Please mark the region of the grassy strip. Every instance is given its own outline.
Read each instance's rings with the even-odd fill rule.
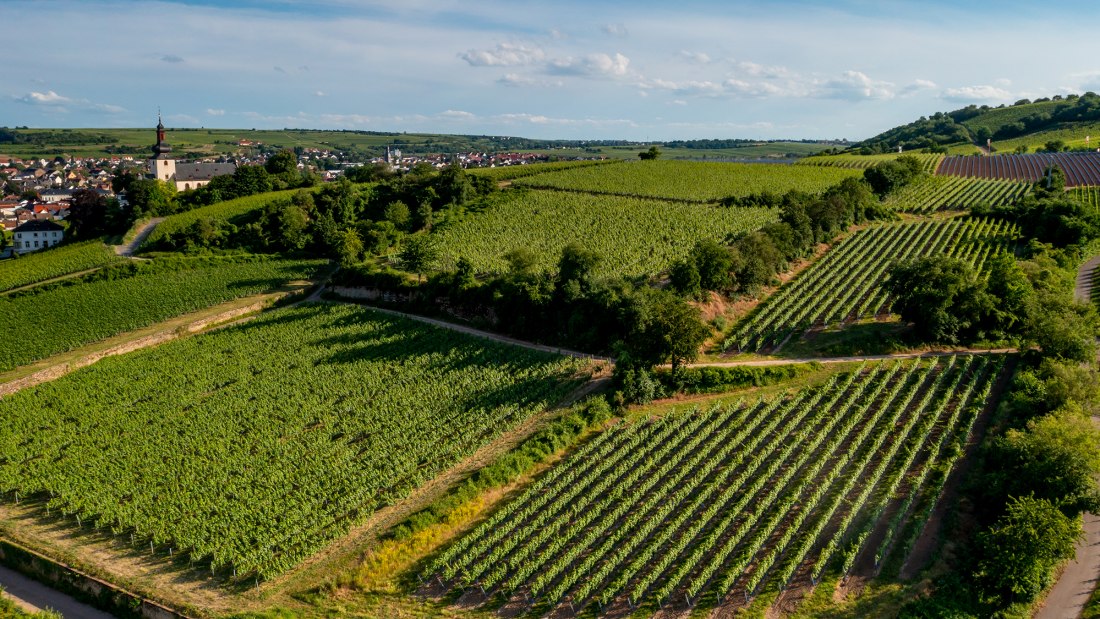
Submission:
[[[611,408],[603,397],[597,396],[573,407],[514,449],[478,471],[423,510],[413,514],[390,530],[382,542],[358,568],[355,573],[342,578],[338,585],[373,592],[396,592],[400,586],[399,576],[409,573],[409,568],[461,532],[495,505],[495,497],[489,491],[500,489],[530,473],[543,462],[575,445],[592,429],[612,416]]]
[[[61,614],[51,610],[33,613],[29,613],[24,611],[11,599],[4,595],[5,589],[0,585],[0,619],[61,619]]]
[[[819,363],[798,364],[767,366],[701,367],[681,369],[675,378],[668,370],[657,371],[656,377],[667,391],[691,394],[705,394],[722,392],[733,388],[766,386],[797,378],[809,372],[822,369]]]

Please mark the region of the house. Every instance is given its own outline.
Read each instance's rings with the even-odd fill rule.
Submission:
[[[43,220],[31,220],[13,229],[14,237],[13,248],[15,252],[21,254],[57,245],[63,240],[65,228],[53,221]]]

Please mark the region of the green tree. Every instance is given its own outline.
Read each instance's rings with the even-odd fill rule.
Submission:
[[[696,242],[691,251],[690,257],[698,273],[699,279],[699,284],[702,289],[722,292],[731,288],[732,282],[733,259],[728,248],[720,243],[712,239],[704,239]]]
[[[696,359],[703,343],[709,335],[709,330],[702,320],[699,310],[667,291],[646,288],[638,291],[634,305],[633,332],[623,345],[632,362],[642,366],[670,363],[674,378],[683,363]]]
[[[979,577],[1007,596],[1024,601],[1033,600],[1052,580],[1054,570],[1059,563],[1074,556],[1075,543],[1081,534],[1081,520],[1066,516],[1047,500],[1026,496],[1012,499],[1004,515],[989,529],[978,534],[978,542],[982,556],[979,565]]]
[[[393,223],[396,228],[406,230],[410,219],[410,209],[404,202],[398,201],[393,201],[385,207],[384,214],[385,219]]]
[[[235,197],[242,197],[271,191],[273,187],[272,177],[263,166],[255,165],[242,165],[232,174],[233,181],[232,186]]]
[[[271,177],[280,181],[283,187],[291,186],[296,184],[300,177],[299,171],[297,167],[298,162],[297,157],[293,151],[288,149],[284,149],[269,157],[265,163],[264,168]]]
[[[109,199],[93,190],[85,189],[79,189],[73,193],[67,220],[69,224],[68,232],[73,238],[82,239],[87,239],[117,232],[126,227],[129,223],[123,215],[117,201],[113,199]]]
[[[514,275],[524,275],[533,273],[536,269],[538,264],[538,256],[534,251],[527,247],[517,247],[504,254],[503,258],[509,264],[509,272]]]
[[[992,322],[995,300],[988,292],[984,283],[966,262],[946,255],[924,257],[897,264],[890,269],[886,286],[895,299],[894,308],[904,320],[913,324],[916,332],[927,341],[953,343],[980,335]]]
[[[432,266],[439,256],[439,249],[435,237],[423,234],[407,237],[399,257],[405,269],[417,274],[418,280],[422,280],[423,273]]]
[[[338,242],[335,248],[335,252],[342,266],[350,266],[361,260],[364,248],[363,242],[356,230],[352,229],[347,229],[340,232],[338,236]]]
[[[600,260],[600,256],[594,251],[588,250],[575,243],[570,243],[563,248],[559,262],[557,279],[560,289],[574,282],[582,294],[590,287],[592,272]]]
[[[161,216],[173,213],[175,209],[175,198],[176,190],[174,184],[153,179],[137,179],[130,182],[126,194],[127,200],[131,208],[132,219],[138,219],[145,216]]]
[[[639,153],[638,155],[641,160],[657,160],[662,154],[660,150],[657,146],[652,146],[647,150]]]
[[[675,290],[682,294],[689,295],[696,295],[702,290],[700,274],[696,266],[694,261],[686,259],[675,261],[670,268],[669,272],[670,284]]]
[[[305,210],[294,204],[283,206],[278,213],[279,234],[282,245],[288,250],[300,250],[305,248],[311,239],[308,233],[310,220]]]

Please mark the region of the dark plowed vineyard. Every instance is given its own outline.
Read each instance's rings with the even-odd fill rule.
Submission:
[[[547,473],[519,497],[439,555],[420,576],[451,589],[465,589],[488,605],[507,604],[517,611],[542,613],[560,606],[608,611],[647,605],[739,604],[770,588],[810,585],[826,574],[848,573],[856,563],[879,566],[885,557],[907,555],[931,513],[1003,366],[1003,357],[956,356],[881,364],[834,377],[828,384],[749,405],[739,404],[622,425],[607,431]]]
[[[1100,153],[1088,152],[1076,152],[1074,153],[1043,153],[998,155],[989,157],[955,156],[944,157],[935,174],[942,176],[957,176],[971,178],[1023,181],[1035,181],[1042,177],[1045,169],[1053,163],[1066,173],[1066,187],[1086,185],[1100,185]]]

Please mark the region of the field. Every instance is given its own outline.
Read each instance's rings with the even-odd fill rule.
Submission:
[[[945,254],[962,258],[980,271],[993,254],[1010,246],[1017,234],[1013,227],[1001,221],[957,219],[879,225],[858,232],[845,239],[820,260],[763,302],[754,313],[745,319],[724,344],[725,350],[753,351],[780,345],[788,335],[810,328],[888,314],[890,309],[890,298],[882,288],[888,268],[897,261],[935,254]]]
[[[1043,147],[1049,141],[1061,141],[1067,146],[1073,149],[1092,148],[1100,147],[1100,123],[1084,123],[1078,122],[1067,126],[1046,130],[1012,139],[993,141],[993,147],[998,151],[1006,153],[1011,152],[1019,146],[1026,146],[1032,150]],[[1086,137],[1091,138],[1086,143]]]
[[[20,331],[19,346],[0,346],[0,372],[124,332],[226,301],[280,288],[290,281],[308,279],[327,262],[320,260],[281,260],[257,258],[246,260],[181,260],[164,265],[157,261],[128,264],[110,279],[94,278],[90,281],[73,281],[0,297],[0,322]]]
[[[508,614],[544,614],[563,604],[575,613],[587,608],[616,616],[635,608],[739,605],[764,591],[813,585],[825,574],[848,574],[858,562],[863,572],[877,573],[885,558],[907,556],[931,512],[1002,366],[1003,358],[969,356],[881,364],[836,377],[827,385],[748,405],[740,404],[626,424],[607,431],[553,469],[473,531],[443,551],[421,574],[452,589],[472,591],[461,599],[464,606],[487,599],[487,608],[503,604]]]
[[[393,502],[522,419],[563,398],[573,387],[582,362],[472,338],[351,306],[315,304],[275,311],[244,325],[107,360],[53,382],[0,400],[0,490],[8,500],[35,501],[44,517],[89,531],[94,528],[151,548],[163,558],[222,577],[263,578],[282,573],[377,508]]]
[[[1079,201],[1092,208],[1093,212],[1100,212],[1100,187],[1090,187],[1080,186],[1068,191],[1070,196]]]
[[[66,245],[48,250],[28,254],[15,259],[0,261],[0,292],[87,270],[101,267],[125,260],[115,254],[114,250],[98,240]]]
[[[1034,182],[1043,176],[1044,170],[1052,164],[1059,166],[1066,175],[1066,186],[1071,187],[1083,185],[1090,186],[1100,185],[1100,153],[1086,152],[1075,153],[1040,153],[1011,155],[999,155],[988,157],[945,157],[936,174],[939,175],[975,178]]]
[[[573,169],[518,179],[515,185],[536,188],[696,202],[715,202],[728,197],[740,197],[766,192],[781,194],[791,190],[818,193],[848,177],[857,176],[857,171],[839,169],[796,167],[782,165],[664,161],[650,161],[625,162],[613,165]]]
[[[898,154],[894,153],[875,155],[861,155],[847,154],[810,157],[799,161],[798,165],[825,167],[836,167],[850,169],[865,169],[882,162],[895,160],[902,155],[914,157],[920,160],[925,172],[934,173],[943,156],[938,154],[924,154],[916,152]]]
[[[664,270],[674,260],[684,256],[699,238],[722,239],[732,233],[749,231],[776,220],[776,209],[735,207],[731,208],[647,199],[553,191],[532,190],[500,196],[480,212],[472,214],[440,231],[441,267],[451,267],[464,256],[481,272],[504,272],[508,268],[503,255],[517,248],[531,249],[539,259],[539,268],[549,269],[555,265],[564,246],[574,241],[600,254],[601,260],[595,271],[601,275],[650,275]]]
[[[975,117],[966,120],[961,123],[972,131],[984,127],[994,134],[1004,126],[1020,121],[1025,117],[1037,114],[1050,113],[1065,102],[1052,101],[1006,106],[1002,108],[990,109]]]
[[[940,176],[928,176],[908,185],[889,197],[886,203],[901,211],[920,213],[931,213],[941,210],[966,210],[978,203],[983,203],[993,206],[1012,203],[1030,190],[1029,184],[1007,181],[989,181]]]
[[[228,221],[264,207],[280,199],[287,199],[299,190],[295,189],[257,194],[214,204],[169,216],[156,226],[139,248],[142,251],[154,250],[167,239],[174,235],[184,232],[197,221],[207,218]]]
[[[490,168],[471,168],[467,170],[468,174],[490,178],[497,181],[509,180],[544,173],[611,163],[611,160],[594,161],[568,161],[505,166]]]

